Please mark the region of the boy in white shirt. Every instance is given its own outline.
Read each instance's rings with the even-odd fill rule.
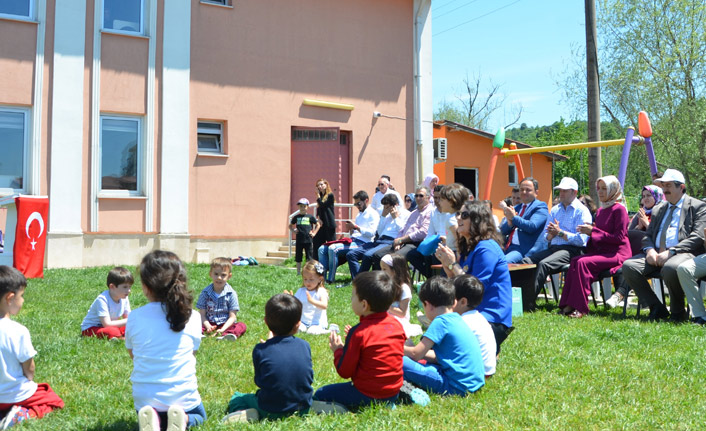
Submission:
[[[116,267],[110,270],[106,282],[108,289],[104,291],[95,299],[81,325],[82,336],[92,336],[111,339],[124,339],[127,318],[131,310],[129,296],[134,279],[130,271],[122,267]]]
[[[482,282],[475,277],[467,274],[463,274],[453,277],[452,281],[454,285],[456,301],[454,311],[462,316],[464,321],[475,335],[478,341],[481,351],[485,372],[486,379],[496,373],[496,341],[492,328],[484,316],[475,309],[481,303],[484,292],[484,287]]]
[[[33,381],[35,372],[35,364],[33,358],[37,353],[33,347],[29,332],[26,327],[10,319],[10,316],[17,314],[23,306],[25,289],[27,284],[25,277],[18,270],[1,264],[0,269],[0,415],[0,429],[6,429],[22,421],[32,418],[40,418],[55,409],[64,407],[64,402],[54,392],[47,383],[38,384]]]

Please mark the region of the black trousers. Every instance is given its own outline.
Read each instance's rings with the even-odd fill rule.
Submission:
[[[521,263],[532,263],[537,265],[535,272],[535,289],[534,302],[546,281],[547,276],[559,272],[562,267],[569,264],[572,258],[582,253],[582,248],[577,246],[567,245],[560,245],[556,246],[551,246],[547,249],[535,254],[530,257],[525,257]]]

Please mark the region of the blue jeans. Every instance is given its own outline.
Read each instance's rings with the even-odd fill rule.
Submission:
[[[508,249],[505,253],[505,255],[507,263],[519,263],[523,258],[523,256],[519,250],[519,246],[512,244],[508,247]]]
[[[187,427],[188,428],[201,425],[205,421],[207,417],[203,403],[201,403],[196,407],[190,410],[185,412],[188,418]],[[167,412],[156,411],[159,417],[160,423],[160,428],[164,430],[167,426],[168,421],[167,416]]]
[[[343,405],[349,408],[353,408],[370,405],[376,403],[393,403],[398,399],[398,394],[392,397],[381,399],[368,397],[355,388],[351,382],[332,384],[321,387],[315,393],[313,397],[314,400],[329,402],[335,402]]]
[[[373,243],[367,243],[362,246],[348,252],[346,256],[349,266],[351,277],[354,278],[360,272],[365,272],[369,270],[372,263],[372,259],[375,252],[389,246],[393,243],[394,239],[386,237]]]
[[[421,364],[406,356],[403,359],[403,365],[404,379],[423,388],[428,391],[440,394],[453,395],[465,395],[466,390],[460,390],[451,385],[450,380],[444,374],[440,366],[436,364]]]
[[[331,244],[330,246],[322,245],[318,250],[318,260],[323,265],[327,272],[326,279],[327,282],[332,283],[335,281],[336,269],[338,265],[339,258],[346,255],[349,250],[357,249],[360,246],[364,245],[364,242],[355,239],[350,244],[340,243]]]

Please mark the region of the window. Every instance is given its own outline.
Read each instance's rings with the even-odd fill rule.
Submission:
[[[103,0],[103,29],[112,30],[123,32],[143,34],[144,8],[143,0]]]
[[[225,154],[223,146],[222,132],[223,130],[223,124],[216,122],[207,122],[199,121],[197,127],[198,153],[206,153]]]
[[[292,141],[338,141],[338,131],[333,129],[308,129],[292,128]]]
[[[214,4],[218,5],[229,6],[230,4],[229,0],[200,0],[201,3]]]
[[[0,16],[6,16],[14,18],[21,17],[30,19],[33,18],[34,12],[34,0],[20,0],[2,1],[0,0]]]
[[[508,177],[509,185],[512,186],[517,186],[518,184],[517,172],[516,165],[513,163],[509,163],[508,168]]]
[[[120,191],[133,195],[141,194],[141,146],[141,118],[101,116],[101,136],[100,140],[101,164],[100,168],[101,186],[101,191]]]
[[[24,190],[27,161],[27,153],[29,146],[29,110],[23,109],[13,109],[0,107],[0,188],[7,188],[19,191]]]

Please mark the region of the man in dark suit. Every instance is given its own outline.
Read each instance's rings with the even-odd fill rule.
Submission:
[[[662,177],[657,180],[661,182],[665,197],[664,201],[653,208],[652,219],[643,239],[643,253],[623,262],[623,276],[628,285],[634,289],[639,299],[650,308],[649,320],[664,319],[668,317],[673,321],[685,321],[688,317],[685,308],[685,295],[680,285],[676,268],[682,263],[704,252],[704,240],[702,236],[706,225],[706,203],[686,195],[684,175],[675,169],[667,169]],[[647,281],[648,277],[661,276],[669,291],[671,302],[671,316],[665,305],[661,303]]]
[[[507,237],[505,248],[506,259],[508,263],[519,263],[535,244],[538,238],[543,232],[548,215],[547,204],[536,199],[538,187],[538,183],[533,177],[527,177],[520,182],[520,195],[521,203],[512,208],[501,203],[505,218],[501,224],[500,229],[503,235]]]

